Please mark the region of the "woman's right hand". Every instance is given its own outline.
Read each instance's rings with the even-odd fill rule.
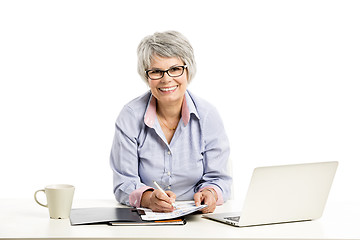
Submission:
[[[141,207],[149,208],[150,209],[155,212],[170,212],[174,211],[174,207],[172,205],[175,201],[176,197],[175,193],[174,193],[170,191],[166,191],[167,196],[162,192],[160,190],[156,189],[157,190],[149,191],[145,191],[142,196],[141,201]]]

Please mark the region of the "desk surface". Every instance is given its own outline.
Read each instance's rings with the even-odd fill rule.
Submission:
[[[148,239],[174,239],[178,240],[185,239],[296,239],[360,239],[360,223],[358,219],[360,215],[360,204],[328,203],[322,218],[314,221],[280,224],[240,228],[231,226],[202,218],[200,214],[187,217],[187,224],[184,226],[113,226],[103,225],[71,226],[68,219],[60,220],[54,220],[49,218],[48,210],[36,204],[33,199],[0,199],[0,238],[27,239],[31,238],[82,239]],[[73,208],[86,207],[115,207],[120,205],[114,200],[78,200],[74,199]],[[223,212],[236,210],[240,210],[232,200],[221,206],[217,207],[216,212]]]

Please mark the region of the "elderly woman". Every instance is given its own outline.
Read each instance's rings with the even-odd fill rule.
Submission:
[[[196,66],[192,47],[186,38],[180,33],[173,31],[169,31],[145,37],[138,46],[138,72],[151,89],[143,95],[136,98],[124,106],[116,121],[116,129],[110,159],[113,172],[114,188],[115,197],[120,203],[137,207],[147,207],[154,211],[169,212],[174,210],[172,204],[175,200],[194,200],[196,205],[207,204],[206,208],[202,209],[203,213],[214,212],[216,205],[220,205],[230,197],[231,178],[226,172],[229,153],[229,145],[222,121],[216,109],[207,102],[188,91],[187,87],[196,72]],[[166,191],[166,195],[154,187],[154,180]]]

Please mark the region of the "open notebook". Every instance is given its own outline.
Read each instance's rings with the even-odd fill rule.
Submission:
[[[157,212],[153,212],[152,210],[145,208],[138,208],[138,210],[142,210],[144,212],[141,216],[142,219],[148,221],[161,220],[178,218],[193,213],[206,207],[208,205],[204,205],[196,206],[195,205],[194,201],[182,201],[180,202],[176,202],[176,208],[173,212],[165,213]]]

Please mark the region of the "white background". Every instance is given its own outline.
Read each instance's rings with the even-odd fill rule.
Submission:
[[[332,201],[360,201],[360,194],[356,187],[360,181],[359,167],[360,149],[360,1],[192,1],[47,1],[41,1],[0,1],[0,170],[1,198],[32,198],[34,191],[52,183],[70,183],[76,186],[75,198],[112,198],[112,173],[109,166],[109,158],[116,118],[123,105],[149,89],[136,72],[136,48],[142,38],[157,31],[174,30],[182,32],[193,45],[198,66],[198,73],[188,89],[214,104],[221,114],[230,140],[235,199],[243,200],[253,168],[257,166],[336,160],[340,162],[330,197]]]

